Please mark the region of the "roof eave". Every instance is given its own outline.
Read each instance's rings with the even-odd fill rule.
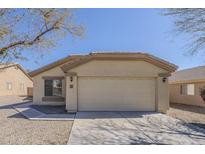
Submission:
[[[80,57],[83,55],[73,55],[71,56],[66,57],[62,59],[61,59],[49,64],[42,67],[31,72],[29,72],[29,74],[32,78],[33,77],[39,74],[51,69],[63,64],[78,57]]]
[[[196,79],[192,80],[187,80],[173,81],[169,81],[169,84],[182,84],[195,83],[200,83],[205,82],[205,79]]]
[[[61,65],[61,69],[65,72],[69,71],[71,69],[88,62],[92,60],[139,60],[146,61],[158,66],[159,67],[166,70],[170,73],[175,72],[178,67],[175,65],[168,62],[155,57],[148,54],[140,53],[131,54],[131,53],[127,55],[123,53],[117,54],[111,53],[113,54],[105,53],[101,54],[95,53],[94,54],[90,54],[76,60],[75,60],[71,63],[67,63],[62,66]]]
[[[11,67],[17,66],[31,81],[33,81],[30,75],[24,70],[22,66],[16,63],[15,64],[9,65],[3,68],[0,69],[5,69]]]

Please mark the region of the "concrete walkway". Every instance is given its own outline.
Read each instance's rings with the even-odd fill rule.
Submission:
[[[75,119],[69,139],[68,144],[126,144],[205,144],[205,130],[196,126],[189,124],[185,123],[181,121],[159,113],[151,112],[78,112]]]
[[[24,103],[26,104],[22,104],[12,107],[27,118],[31,120],[43,120],[47,121],[50,120],[61,121],[74,120],[75,114],[46,114],[39,111],[31,107],[32,103]]]

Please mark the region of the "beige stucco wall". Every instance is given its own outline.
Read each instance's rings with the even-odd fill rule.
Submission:
[[[0,70],[0,96],[9,95],[27,95],[27,87],[33,87],[33,82],[20,70],[17,66],[14,66],[10,67],[3,69]],[[11,90],[7,90],[7,82],[13,83],[12,84],[12,88]],[[20,84],[24,84],[24,89],[21,90],[20,88]]]
[[[78,76],[116,76],[141,77],[157,77],[159,73],[166,73],[166,71],[156,66],[144,61],[114,61],[102,60],[100,61],[94,60],[79,66],[70,70],[72,72],[76,72]]]
[[[70,76],[67,76],[66,79],[66,86],[67,84],[66,89],[66,110],[70,112],[75,112],[77,111],[78,97],[77,99],[78,95],[78,81],[77,76],[73,76],[73,78],[72,76],[73,80],[71,83]],[[72,88],[69,86],[73,86]]]
[[[169,106],[169,99],[168,82],[162,82],[162,78],[157,76],[160,73],[166,73],[168,72],[156,66],[144,61],[99,61],[95,60],[79,66],[70,70],[70,72],[74,72],[77,73],[77,77],[116,77],[114,78],[119,77],[119,78],[126,77],[130,77],[145,78],[149,77],[156,78],[156,110],[161,112],[165,112],[168,110]],[[74,93],[69,93],[69,89],[67,89],[67,99],[66,103],[68,112],[70,108],[72,109],[72,113],[75,109],[77,112],[77,107],[76,102],[78,102],[77,97],[73,97],[73,94],[76,95],[77,91]],[[73,82],[74,86],[78,87],[76,86],[77,82]],[[74,99],[68,99],[70,98],[76,98]]]
[[[65,104],[65,100],[64,102],[57,102],[49,101],[51,102],[43,101],[42,102],[42,97],[44,97],[44,79],[41,77],[48,76],[65,76],[64,72],[62,71],[60,67],[56,67],[40,74],[36,75],[33,79],[34,88],[33,89],[33,101],[35,104],[44,105],[60,105]],[[65,88],[66,84],[65,79],[63,79],[62,84],[62,92],[64,98],[65,96]]]
[[[157,85],[156,89],[157,89],[156,97],[157,105],[157,111],[165,113],[169,108],[169,88],[168,81],[167,79],[164,83],[162,80],[164,79],[162,77],[158,77],[157,80],[157,84],[155,85]]]
[[[78,105],[78,79],[81,77],[105,77],[124,78],[128,78],[132,77],[141,79],[148,78],[154,78],[156,82],[156,91],[155,89],[156,97],[156,110],[162,112],[166,112],[169,106],[169,96],[168,85],[167,81],[162,83],[162,78],[157,76],[160,73],[166,73],[168,72],[156,66],[144,61],[116,61],[94,60],[69,70],[69,72],[74,72],[78,75],[73,76],[73,82],[70,81],[70,76],[66,76],[59,66],[37,75],[33,78],[34,84],[33,92],[34,94],[33,99],[35,104],[45,105],[49,104],[50,105],[61,105],[66,103],[66,108],[69,112],[73,112],[77,111]],[[43,76],[65,76],[65,79],[63,81],[63,97],[65,97],[65,102],[43,102],[41,97],[44,97],[44,81]],[[70,88],[70,85],[73,85],[73,88]],[[144,97],[146,96],[141,96]]]
[[[201,97],[200,94],[200,87],[201,89],[204,85],[205,87],[205,83],[197,83],[193,84],[195,85],[195,94],[194,96],[188,95],[181,95],[180,92],[180,85],[182,84],[171,84],[169,85],[170,89],[170,102],[174,103],[178,103],[192,105],[201,106],[205,107],[205,103]]]

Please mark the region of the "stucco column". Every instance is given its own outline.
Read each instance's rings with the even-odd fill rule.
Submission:
[[[74,73],[67,73],[66,76],[66,108],[67,112],[77,112],[77,75]]]
[[[156,110],[159,112],[166,113],[166,112],[169,108],[169,91],[168,82],[168,78],[164,77],[158,77],[157,80],[157,91],[156,106]]]

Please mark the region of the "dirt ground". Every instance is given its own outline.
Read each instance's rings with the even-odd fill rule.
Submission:
[[[200,107],[189,105],[179,104],[171,103],[169,111],[168,110],[167,115],[171,116],[175,118],[180,119],[188,123],[192,123],[202,127],[205,128],[205,109],[204,107]]]
[[[33,144],[67,144],[68,139],[70,131],[72,127],[73,121],[32,121],[27,119],[15,110],[12,107],[17,104],[21,103],[23,100],[27,102],[27,99],[20,97],[4,97],[0,96],[0,144],[5,144],[3,145],[11,144],[13,145],[24,144],[28,145]]]

